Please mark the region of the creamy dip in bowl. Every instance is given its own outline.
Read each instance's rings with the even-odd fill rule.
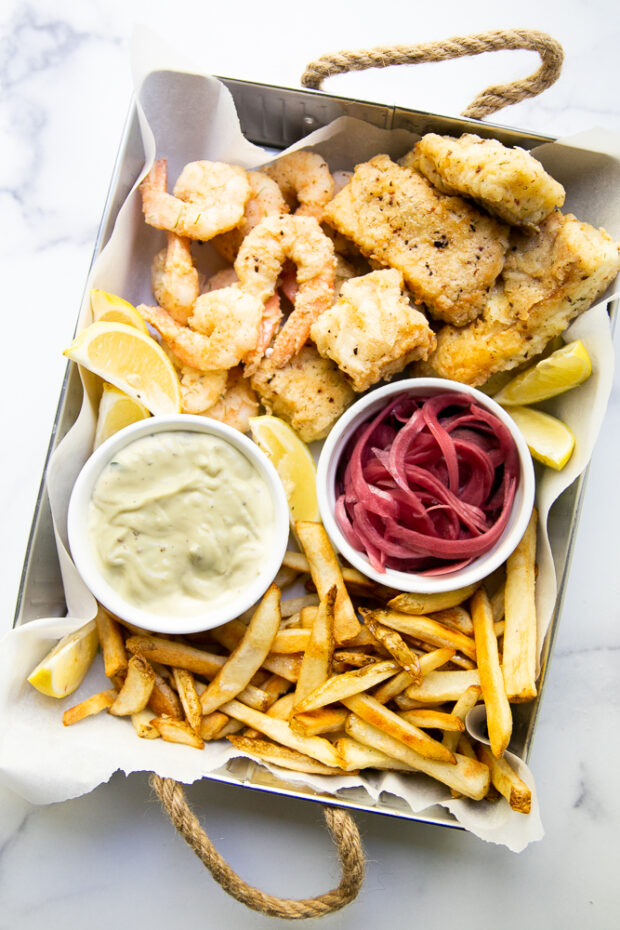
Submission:
[[[71,553],[79,573],[97,600],[116,616],[144,629],[171,634],[207,630],[237,616],[260,599],[279,569],[288,540],[289,516],[285,491],[275,469],[261,450],[248,437],[218,422],[200,416],[176,415],[143,420],[117,433],[95,451],[79,474],[69,503],[68,530]]]

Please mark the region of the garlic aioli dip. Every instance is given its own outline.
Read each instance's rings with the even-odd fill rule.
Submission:
[[[267,484],[243,453],[223,439],[200,432],[170,431],[143,436],[120,450],[97,478],[88,511],[88,535],[104,578],[128,603],[158,615],[196,616],[233,599],[257,577],[266,562],[274,534],[274,509]]]

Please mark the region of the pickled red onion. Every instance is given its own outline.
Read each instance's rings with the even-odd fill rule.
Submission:
[[[386,568],[434,575],[461,569],[496,545],[508,522],[520,475],[518,452],[509,430],[501,420],[467,394],[453,391],[421,398],[400,394],[372,419],[358,428],[345,449],[336,476],[336,521],[352,547],[366,554],[373,568],[383,573]]]

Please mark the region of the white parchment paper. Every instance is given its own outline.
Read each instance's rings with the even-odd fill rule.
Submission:
[[[43,697],[26,682],[26,677],[58,638],[94,617],[97,605],[79,577],[68,552],[66,533],[67,502],[76,476],[92,448],[99,388],[95,379],[84,376],[84,401],[77,421],[54,453],[48,471],[47,482],[69,617],[34,620],[10,632],[0,644],[0,781],[33,803],[50,803],[80,796],[109,779],[114,772],[150,771],[187,783],[221,771],[238,752],[225,742],[207,743],[203,752],[162,741],[137,739],[130,721],[103,714],[68,729],[61,722],[63,709],[110,685],[97,661],[79,690],[62,702]],[[161,48],[153,36],[135,43],[133,61],[137,101],[145,152],[145,166],[118,215],[112,236],[93,266],[88,285],[119,294],[133,303],[151,300],[150,265],[154,253],[163,246],[164,234],[145,225],[137,186],[156,156],[168,158],[170,178],[175,178],[185,163],[199,158],[227,161],[255,169],[273,156],[243,138],[230,92],[215,78],[202,75]],[[612,385],[613,355],[606,299],[583,315],[566,334],[567,340],[582,338],[593,362],[593,374],[581,387],[546,405],[570,425],[577,439],[576,453],[563,471],[538,470],[537,501],[541,519],[537,597],[541,646],[553,615],[558,585],[546,526],[550,506],[588,465]],[[394,794],[419,813],[436,804],[444,805],[463,826],[481,838],[518,851],[544,835],[535,794],[532,813],[528,817],[514,813],[503,799],[493,804],[453,799],[445,787],[421,775],[403,776],[392,773],[329,778],[287,773],[272,769],[277,777],[324,792],[354,794],[369,803]],[[566,209],[620,238],[620,137],[599,130],[539,148],[537,155],[568,191]],[[348,169],[382,151],[398,158],[418,140],[411,132],[381,130],[354,119],[342,118],[308,136],[294,147],[312,146],[328,160],[332,170]],[[215,270],[220,264],[210,247],[204,247],[203,270]],[[532,774],[521,760],[511,757],[525,781],[534,787]],[[81,309],[79,326],[89,324],[90,312],[86,303]]]

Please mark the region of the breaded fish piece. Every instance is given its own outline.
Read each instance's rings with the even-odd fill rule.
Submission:
[[[322,358],[314,346],[307,345],[283,367],[276,369],[268,357],[262,360],[250,382],[268,412],[280,417],[290,424],[305,443],[324,438],[335,421],[354,400],[355,395],[351,386],[344,375],[331,360]]]
[[[564,188],[546,172],[541,164],[528,152],[520,148],[510,148],[493,139],[483,139],[473,134],[465,134],[458,138],[429,133],[422,138],[411,152],[402,159],[400,163],[421,172],[436,188],[446,194],[457,194],[470,197],[491,213],[512,225],[537,225],[555,209],[563,205],[565,198]]]
[[[336,230],[354,241],[362,253],[371,260],[401,271],[417,303],[424,303],[433,317],[458,325],[464,325],[479,315],[485,306],[488,292],[501,272],[508,243],[508,227],[460,198],[439,193],[421,174],[395,164],[387,155],[380,155],[356,167],[353,178],[326,207],[324,217]]]
[[[415,375],[436,375],[461,381],[474,386],[483,384],[496,372],[512,369],[542,352],[549,341],[563,332],[572,320],[589,307],[604,291],[620,270],[620,248],[605,231],[581,222],[572,215],[555,211],[536,229],[513,231],[513,241],[501,279],[491,293],[483,316],[464,328],[445,326],[438,332],[436,349],[428,361],[415,366]]]
[[[311,336],[321,356],[330,358],[350,377],[355,391],[362,392],[381,379],[388,380],[416,359],[426,359],[436,346],[436,338],[425,316],[412,306],[408,298],[403,292],[403,274],[393,269],[375,271],[360,277],[351,278],[343,283],[340,295],[333,307],[324,312],[311,328]]]

